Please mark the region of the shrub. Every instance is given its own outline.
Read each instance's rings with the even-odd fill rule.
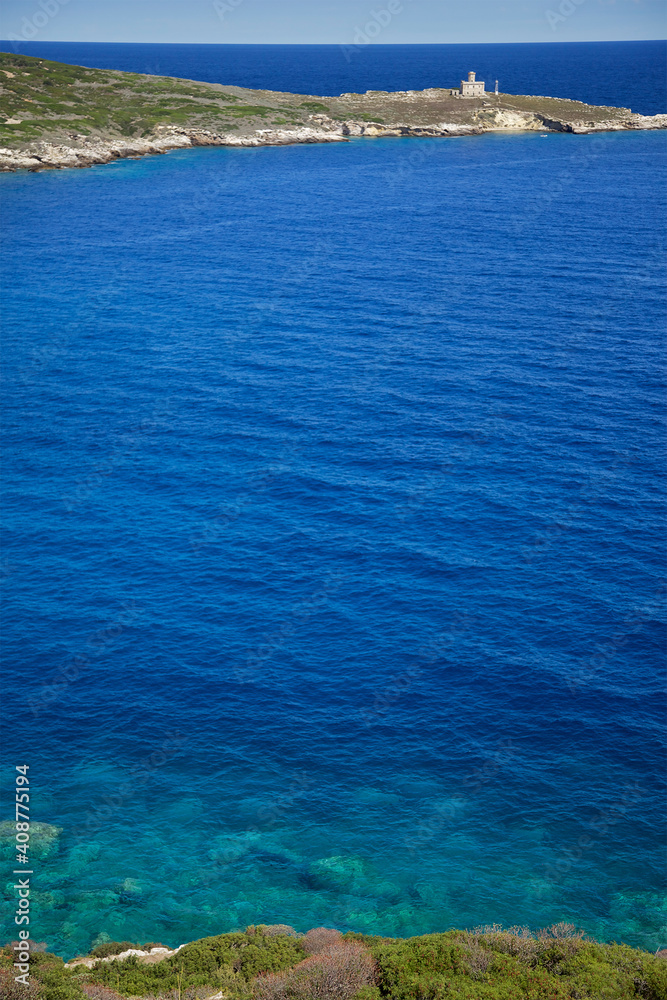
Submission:
[[[259,926],[194,942],[168,958],[153,964],[132,958],[99,962],[93,971],[81,966],[67,970],[60,958],[31,948],[30,987],[14,983],[14,953],[11,946],[0,948],[0,997],[4,1000],[123,1000],[126,996],[148,1000],[205,1000],[221,992],[226,1000],[461,1000],[651,1000],[667,1000],[667,961],[623,944],[603,944],[587,939],[570,925],[558,923],[534,936],[524,927],[505,929],[497,925],[403,939],[380,938],[351,933],[342,936],[330,928],[316,928],[300,938],[286,925]]]
[[[653,961],[644,971],[644,977],[642,981],[645,985],[645,996],[649,997],[653,1000],[660,1000],[667,997],[667,962],[657,956]],[[635,978],[635,989],[637,981]]]
[[[86,1000],[79,984],[73,980],[68,970],[55,969],[44,974],[41,978],[39,994],[40,1000]]]
[[[309,930],[302,939],[302,944],[304,949],[308,955],[316,954],[339,944],[342,940],[342,934],[337,930],[330,928],[320,927]]]
[[[96,984],[83,984],[81,988],[86,997],[90,1000],[121,1000],[120,995],[109,988]]]
[[[235,987],[239,990],[254,977],[263,973],[279,972],[303,960],[306,954],[299,940],[285,933],[267,934],[259,927],[250,927],[245,933],[235,932],[201,939],[183,947],[177,953],[154,964],[140,963],[136,956],[97,964],[89,975],[90,980],[113,989],[126,996],[169,996],[171,991],[181,989],[182,1000],[186,1000],[187,991],[196,991],[201,987],[213,986],[217,989],[209,989],[208,996],[229,985],[226,978],[230,976]]]
[[[538,937],[542,939],[552,939],[561,940],[580,939],[584,938],[584,930],[577,931],[574,925],[562,921],[552,925],[548,928],[538,931]]]
[[[499,924],[476,927],[472,935],[466,935],[478,941],[484,940],[493,951],[510,955],[518,958],[521,962],[531,966],[535,964],[540,947],[528,928],[524,926],[513,926],[504,931]]]
[[[564,922],[560,922],[538,932],[538,963],[551,971],[558,971],[563,964],[568,962],[580,951],[584,944],[584,932],[576,930],[575,926]]]
[[[0,996],[5,1000],[36,1000],[38,993],[38,985],[31,976],[30,985],[27,987],[15,981],[14,976],[14,970],[2,968],[0,971]]]
[[[71,970],[65,968],[63,960],[55,955],[31,948],[29,982],[27,987],[15,981],[15,970],[13,964],[15,958],[12,945],[0,949],[0,997],[9,1000],[60,1000],[86,1000],[76,977]]]
[[[275,924],[273,925],[257,925],[254,929],[255,933],[260,933],[267,937],[273,937],[281,935],[297,938],[299,936],[297,932],[292,926],[284,924]],[[250,933],[251,929],[250,927],[246,929],[246,933]]]
[[[144,995],[140,998],[133,998],[133,1000],[210,1000],[212,992],[211,986],[201,987],[177,987],[165,992],[161,991],[157,994]],[[224,1000],[252,1000],[252,995],[247,984],[238,986],[226,987],[221,991]],[[119,998],[119,1000],[125,1000],[125,998]]]
[[[349,942],[344,942],[309,957],[293,968],[280,974],[259,977],[254,984],[254,997],[258,1000],[353,1000],[356,993],[365,986],[372,984],[374,980],[375,964],[369,951],[363,946]]]
[[[430,997],[432,992],[418,992],[440,982],[465,972],[465,952],[463,944],[464,935],[459,932],[451,932],[444,934],[431,934],[404,940],[391,940],[372,949],[378,964],[378,984],[383,992],[399,1000],[411,1000],[415,997]]]
[[[464,954],[464,965],[469,976],[473,979],[477,980],[485,978],[487,972],[493,961],[493,952],[487,947],[482,947],[476,940],[472,940],[463,944]]]

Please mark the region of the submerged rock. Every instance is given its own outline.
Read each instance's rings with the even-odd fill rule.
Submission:
[[[37,822],[30,822],[28,853],[28,857],[40,859],[46,858],[57,849],[59,836],[62,832],[62,828],[47,823]],[[16,848],[16,824],[11,821],[0,822],[0,847],[2,854],[8,856]]]
[[[263,839],[259,832],[245,831],[238,834],[226,834],[215,837],[212,841],[208,856],[211,860],[222,865],[228,864],[243,858],[260,845]]]
[[[80,874],[86,870],[88,866],[99,858],[101,853],[101,847],[98,843],[93,842],[75,845],[67,854],[65,869],[65,877],[71,878]]]
[[[362,859],[352,856],[342,856],[338,855],[317,860],[308,866],[308,874],[312,882],[327,890],[351,892],[359,891],[367,876],[365,863]]]

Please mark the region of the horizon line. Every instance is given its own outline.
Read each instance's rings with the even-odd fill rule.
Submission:
[[[213,47],[271,46],[275,47],[288,46],[297,46],[312,47],[316,46],[329,47],[351,46],[351,42],[172,42],[75,40],[69,39],[18,39],[0,38],[0,43],[9,42],[14,45],[71,44],[107,45],[111,44],[130,45],[197,45]],[[562,41],[558,40],[532,40],[493,42],[397,42],[389,43],[369,42],[364,48],[384,47],[474,45],[576,45],[599,44],[634,44],[651,42],[667,44],[667,38],[648,38],[644,39],[598,39]]]

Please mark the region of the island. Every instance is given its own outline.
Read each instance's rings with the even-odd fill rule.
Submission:
[[[491,131],[554,131],[578,134],[603,131],[667,128],[667,114],[644,116],[623,108],[590,105],[567,99],[488,92],[472,71],[459,87],[433,88],[420,91],[345,93],[336,98],[258,90],[174,78],[81,67],[18,54],[0,53],[0,171],[87,167],[121,158],[163,153],[173,149],[195,146],[256,146],[349,141],[352,137],[455,137],[477,135]]]

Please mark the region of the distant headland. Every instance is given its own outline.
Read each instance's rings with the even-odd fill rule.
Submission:
[[[346,93],[334,98],[293,94],[75,66],[23,55],[0,53],[0,171],[84,167],[191,146],[254,146],[348,141],[351,137],[450,137],[480,134],[491,131],[553,131],[579,134],[604,131],[667,129],[667,114],[644,116],[625,108],[597,106],[560,98],[513,95],[492,91],[471,71],[458,87],[432,88],[421,91]]]

